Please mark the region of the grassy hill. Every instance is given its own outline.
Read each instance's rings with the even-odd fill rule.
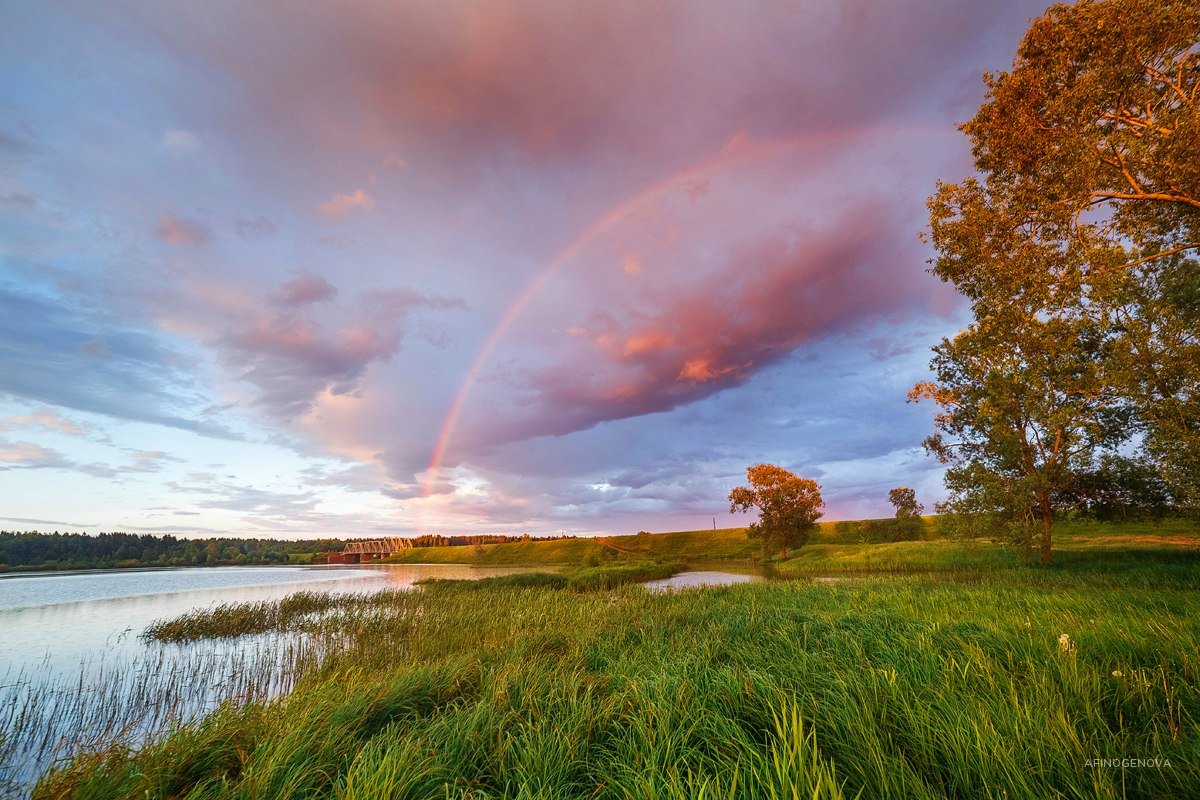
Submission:
[[[490,565],[597,565],[640,559],[701,564],[753,565],[762,557],[760,543],[747,537],[745,527],[626,536],[519,542],[473,546],[414,548],[386,559],[393,563],[448,563]],[[787,560],[774,562],[780,572],[945,569],[1014,566],[1018,560],[1012,548],[986,540],[960,540],[943,537],[937,517],[929,517],[921,541],[887,542],[890,520],[821,522],[806,546],[791,551]],[[1135,550],[1144,551],[1200,548],[1200,521],[1182,519],[1113,523],[1074,520],[1061,522],[1056,529],[1056,552]]]

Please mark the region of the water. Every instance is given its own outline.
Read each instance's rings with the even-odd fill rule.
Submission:
[[[716,571],[684,571],[669,578],[645,582],[643,586],[652,591],[665,591],[686,588],[729,585],[741,583],[760,582],[764,580],[762,576]]]
[[[268,636],[175,645],[144,641],[139,635],[154,621],[218,604],[279,599],[295,592],[358,593],[410,587],[426,577],[469,579],[525,571],[520,568],[475,567],[464,565],[343,565],[315,567],[236,567],[0,575],[0,796],[22,792],[40,769],[78,749],[98,747],[116,739],[134,742],[232,698],[262,698],[288,691],[295,673],[320,655],[297,637]]]

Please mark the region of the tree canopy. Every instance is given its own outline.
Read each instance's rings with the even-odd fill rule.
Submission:
[[[760,520],[748,526],[748,534],[753,538],[761,538],[765,550],[779,548],[782,557],[786,559],[788,546],[803,546],[816,522],[823,514],[824,503],[821,497],[819,484],[810,479],[802,478],[781,467],[768,464],[760,464],[747,468],[748,486],[740,486],[733,489],[729,495],[731,513],[746,512],[753,508],[760,509]]]
[[[976,323],[961,337],[935,348],[934,368],[940,379],[915,395],[953,401],[937,424],[941,435],[960,425],[983,436],[975,444],[998,447],[991,467],[1022,430],[1057,428],[1083,450],[1070,464],[1050,460],[1024,469],[1029,476],[1056,474],[1050,495],[1063,498],[1064,487],[1090,470],[1093,486],[1107,485],[1110,496],[1149,495],[1136,487],[1116,487],[1112,482],[1128,478],[1148,487],[1147,466],[1164,480],[1172,502],[1200,507],[1200,270],[1195,259],[1200,242],[1200,4],[1176,0],[1087,0],[1051,8],[1025,33],[1010,71],[986,75],[987,98],[973,119],[961,126],[971,142],[976,174],[957,183],[940,183],[929,203],[933,271],[970,299]],[[1120,410],[1126,436],[1143,448],[1138,457],[1118,469],[1112,436],[1098,432]],[[985,352],[998,358],[998,375],[973,374],[980,384],[969,389],[966,381]],[[1036,402],[1021,379],[1026,373],[1030,383],[1052,389],[1048,404]],[[961,467],[977,460],[940,448],[934,441],[931,450]],[[1057,336],[1082,337],[1075,353],[1063,351]],[[952,470],[947,481],[967,494],[962,474]],[[1008,382],[1012,396],[1004,400],[995,387]],[[972,406],[978,429],[960,417]],[[1031,401],[1040,414],[1024,413]]]
[[[1200,6],[1190,0],[1085,0],[1077,4],[1053,6],[1025,33],[1011,71],[985,75],[988,97],[972,120],[962,126],[972,143],[975,166],[982,179],[941,186],[935,200],[935,234],[938,223],[967,222],[981,235],[973,249],[996,256],[999,263],[1020,263],[1021,254],[1004,248],[1013,242],[1084,250],[1117,246],[1128,251],[1126,260],[1102,260],[1095,269],[1112,269],[1200,249],[1200,120],[1196,107],[1200,94]],[[938,272],[971,294],[976,277],[984,287],[1006,277],[994,268],[976,272],[977,260],[944,258]]]
[[[923,526],[922,514],[925,507],[917,501],[915,490],[909,487],[896,487],[889,491],[888,497],[895,510],[896,523],[893,537],[896,541],[916,538],[920,532]]]
[[[1038,541],[1042,562],[1050,563],[1054,512],[1077,501],[1075,490],[1080,476],[1089,472],[1098,453],[1121,443],[1128,435],[1128,411],[1104,379],[1105,333],[1076,321],[1034,319],[1014,327],[1012,321],[983,320],[934,348],[932,365],[937,381],[919,383],[910,393],[911,400],[931,399],[940,407],[935,419],[936,433],[925,440],[926,449],[948,467],[944,478],[951,497],[938,509],[968,517],[977,516],[1006,523],[1017,541],[1029,549]]]

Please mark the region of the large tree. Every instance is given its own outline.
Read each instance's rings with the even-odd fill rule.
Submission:
[[[985,76],[988,95],[975,117],[963,126],[972,143],[977,175],[956,184],[941,184],[930,202],[934,271],[970,298],[977,319],[1007,315],[1059,319],[1106,329],[1110,344],[1102,380],[1136,407],[1147,454],[1172,484],[1177,497],[1200,505],[1200,345],[1196,335],[1200,314],[1200,271],[1193,257],[1200,251],[1200,6],[1192,0],[1088,0],[1051,7],[1026,33],[1010,71]]]
[[[1192,0],[1086,0],[1072,5],[1055,5],[1031,25],[1020,45],[1011,71],[985,75],[988,97],[973,119],[962,127],[972,141],[975,166],[983,176],[989,210],[1048,241],[1086,240],[1096,236],[1131,244],[1139,249],[1135,262],[1200,248],[1200,121],[1200,5]]]
[[[747,468],[748,486],[735,487],[730,493],[731,513],[746,512],[753,508],[760,509],[760,520],[747,528],[750,538],[761,538],[765,552],[779,547],[782,558],[787,558],[787,546],[803,546],[816,522],[823,514],[824,503],[820,493],[820,486],[813,480],[800,477],[781,467],[768,464],[760,464]]]
[[[1039,550],[1042,563],[1051,563],[1054,515],[1067,506],[1078,505],[1080,477],[1089,474],[1097,455],[1119,444],[1128,433],[1126,411],[1116,393],[1107,385],[1101,365],[1107,356],[1105,333],[1078,321],[1011,317],[984,319],[934,348],[932,366],[937,380],[918,384],[910,393],[911,400],[931,399],[941,408],[935,418],[936,433],[925,441],[926,449],[947,466],[945,481],[951,497],[937,509],[967,519],[997,523],[1026,551]]]

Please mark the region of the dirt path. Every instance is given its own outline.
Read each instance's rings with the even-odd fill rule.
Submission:
[[[645,553],[628,549],[614,544],[606,537],[599,537],[595,540],[604,546],[621,553],[642,556],[648,555]]]

